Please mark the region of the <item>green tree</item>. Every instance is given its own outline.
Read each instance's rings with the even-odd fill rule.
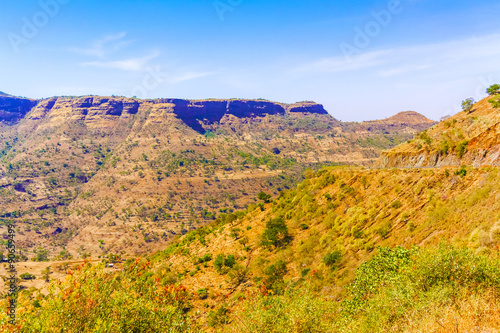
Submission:
[[[328,266],[333,268],[334,267],[339,263],[342,258],[342,254],[341,251],[337,250],[330,253],[329,253],[323,257],[323,263]]]
[[[285,222],[282,218],[276,218],[269,220],[266,224],[266,229],[262,235],[262,245],[267,246],[273,246],[278,247],[284,245],[290,241],[290,237],[289,235],[288,228]]]
[[[270,201],[271,195],[267,194],[263,191],[258,194],[258,199],[264,201],[264,203],[269,203]]]
[[[47,250],[40,247],[38,249],[34,251],[36,254],[35,258],[33,258],[33,261],[40,262],[44,261],[48,261],[48,252]]]
[[[42,272],[42,275],[45,281],[48,282],[49,282],[50,278],[50,274],[52,274],[53,273],[51,269],[51,266],[47,266]]]
[[[473,109],[475,102],[476,101],[472,98],[467,98],[466,100],[462,101],[461,107],[462,105],[462,110],[466,112],[466,113],[470,113],[474,110]]]
[[[500,94],[500,84],[493,84],[488,88],[486,92],[490,95]]]

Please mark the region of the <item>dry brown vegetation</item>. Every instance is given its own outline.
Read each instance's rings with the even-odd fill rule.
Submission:
[[[432,122],[418,114],[403,113],[388,120],[363,123],[341,123],[326,113],[294,112],[240,116],[226,114],[218,121],[200,118],[186,118],[176,110],[180,101],[168,100],[142,101],[118,97],[88,97],[76,98],[62,97],[43,100],[17,122],[2,123],[0,135],[0,218],[3,222],[16,221],[18,246],[28,258],[35,256],[34,250],[40,247],[48,250],[52,259],[64,251],[76,258],[92,254],[96,256],[112,253],[125,253],[136,255],[163,248],[173,237],[208,223],[221,214],[245,208],[250,204],[258,202],[257,195],[261,190],[275,197],[281,191],[291,188],[300,180],[302,171],[308,167],[315,169],[334,163],[368,164],[377,157],[381,149],[391,147],[413,136],[415,132],[428,127]],[[305,103],[284,107],[296,110],[323,110],[316,104]],[[203,113],[203,103],[219,103],[224,101],[195,101]],[[282,105],[265,102],[278,108]]]

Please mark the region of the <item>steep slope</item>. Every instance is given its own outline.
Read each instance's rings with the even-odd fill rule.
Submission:
[[[326,112],[322,106],[313,102],[303,102],[290,105],[260,100],[207,100],[193,101],[174,99],[141,100],[119,97],[84,96],[80,97],[55,97],[41,100],[23,117],[0,127],[1,172],[0,185],[0,219],[17,221],[22,231],[18,236],[20,248],[31,257],[39,247],[48,249],[52,256],[64,249],[75,256],[111,252],[141,253],[164,246],[175,235],[210,222],[221,213],[243,208],[254,201],[261,190],[274,195],[300,181],[303,169],[331,163],[370,164],[383,148],[389,148],[411,137],[430,122],[417,114],[409,115],[414,121],[389,120],[365,123],[341,123]]]
[[[494,319],[499,312],[495,288],[499,286],[500,273],[495,260],[486,266],[486,256],[498,257],[500,216],[491,213],[500,211],[500,172],[499,168],[463,169],[370,170],[348,167],[336,167],[308,173],[307,178],[293,190],[285,191],[275,201],[261,205],[251,205],[247,210],[223,215],[211,224],[177,239],[167,248],[143,261],[130,259],[124,266],[124,271],[79,265],[78,272],[68,271],[68,282],[61,285],[74,302],[82,297],[70,287],[77,283],[87,288],[96,289],[94,276],[113,291],[112,283],[123,281],[127,283],[119,288],[121,294],[134,281],[160,292],[164,289],[172,295],[178,290],[184,301],[182,309],[189,312],[197,322],[210,331],[207,325],[230,331],[253,331],[240,325],[246,311],[263,313],[276,319],[275,312],[293,305],[306,317],[316,310],[322,320],[343,322],[339,308],[353,291],[344,289],[353,280],[356,269],[374,255],[377,247],[402,245],[407,248],[416,245],[426,248],[419,260],[415,250],[396,249],[381,252],[369,269],[360,270],[365,274],[358,283],[363,299],[367,300],[386,288],[425,283],[423,290],[414,294],[407,300],[391,289],[367,305],[364,311],[350,320],[356,320],[381,306],[373,315],[392,327],[395,319],[410,332],[419,320],[412,315],[415,310],[425,316],[436,309],[428,325],[449,315],[440,308],[454,309],[451,323],[470,325],[482,319],[492,325],[500,324]],[[472,320],[459,309],[481,299],[486,301],[475,305],[477,316]],[[466,252],[436,245],[443,242],[471,248]],[[72,304],[65,295],[60,306],[71,310]],[[362,330],[354,325],[349,332],[370,332],[369,326]],[[394,306],[409,313],[386,311]],[[284,304],[273,296],[286,294]],[[330,327],[317,330],[321,332],[337,331]],[[57,294],[46,298],[47,302],[58,299]],[[475,294],[479,290],[490,290],[490,294]],[[72,274],[79,276],[83,268],[83,274],[76,283]],[[396,304],[388,304],[383,297],[388,297]],[[451,324],[437,321],[443,328]],[[387,269],[389,276],[378,276]],[[408,280],[393,280],[408,275]],[[258,323],[265,318],[254,318]],[[272,319],[268,325],[277,325]],[[149,297],[148,302],[159,298]],[[477,285],[476,280],[486,283]],[[294,299],[302,301],[295,305]]]
[[[215,292],[222,294],[235,292],[233,281],[227,275],[218,273],[216,269],[199,264],[196,259],[211,254],[213,258],[220,254],[235,256],[236,262],[248,268],[248,284],[239,286],[243,289],[266,277],[266,267],[282,259],[286,264],[285,280],[293,281],[310,272],[317,272],[311,278],[317,288],[326,294],[334,295],[341,291],[338,287],[351,280],[354,270],[371,256],[377,246],[413,245],[428,246],[435,245],[444,240],[455,244],[468,246],[482,253],[497,253],[500,240],[495,235],[499,227],[500,215],[491,213],[500,211],[500,171],[496,168],[469,169],[399,170],[368,170],[345,167],[324,169],[307,177],[296,189],[284,192],[276,199],[262,208],[251,206],[246,212],[222,216],[211,225],[188,234],[166,250],[157,254],[175,271],[187,271],[183,278],[183,284],[195,290],[211,286]],[[269,222],[277,219],[287,226],[288,237],[278,233],[276,246],[263,243],[272,227]],[[340,252],[334,271],[323,259],[335,250]]]
[[[387,152],[383,152],[378,164],[382,167],[416,167],[457,166],[464,165],[483,166],[487,165],[500,166],[500,110],[491,103],[492,95],[475,104],[471,112],[463,111],[443,121],[437,125],[423,132],[416,138]]]

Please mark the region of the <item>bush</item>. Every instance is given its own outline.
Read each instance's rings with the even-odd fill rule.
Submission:
[[[36,255],[32,260],[38,262],[49,261],[48,256],[48,252],[47,250],[40,247],[36,250],[35,249]]]
[[[269,203],[270,201],[271,195],[267,194],[264,192],[260,192],[258,195],[258,199],[264,201],[264,203]]]
[[[36,278],[35,275],[33,275],[29,273],[26,272],[26,273],[21,274],[20,277],[21,279],[26,280],[31,280]]]
[[[461,142],[455,147],[455,152],[456,152],[458,157],[461,158],[462,158],[467,151],[467,147],[469,143],[470,142],[466,140]]]
[[[208,253],[199,258],[197,258],[195,262],[198,264],[200,264],[211,261],[212,259],[212,254]]]
[[[272,290],[276,294],[281,294],[284,289],[285,284],[283,278],[287,271],[287,267],[286,263],[282,260],[278,260],[277,262],[265,268],[264,274],[268,277],[264,280],[266,288]]]
[[[469,299],[473,293],[477,293],[481,290],[493,290],[494,294],[500,292],[500,269],[499,262],[489,258],[475,255],[468,249],[442,244],[437,249],[427,249],[415,247],[407,249],[401,247],[389,248],[379,248],[378,253],[369,261],[361,265],[356,272],[356,277],[354,281],[348,288],[346,299],[342,303],[342,310],[343,322],[346,326],[342,331],[371,332],[382,332],[391,331],[390,327],[398,327],[403,331],[409,331],[402,328],[410,322],[408,318],[409,314],[415,318],[427,316],[430,307],[441,307],[449,305],[456,308],[459,304],[458,299]]]
[[[323,257],[323,263],[329,267],[335,267],[341,260],[342,259],[342,255],[341,251],[337,250],[330,253],[329,253]]]
[[[232,255],[228,255],[226,259],[225,254],[219,254],[214,261],[214,267],[219,274],[223,274],[227,273],[228,270],[234,266],[236,262],[236,258]]]
[[[401,208],[403,206],[401,202],[399,201],[401,200],[398,200],[394,201],[391,205],[392,208],[397,209]]]
[[[465,177],[467,174],[467,170],[465,166],[461,166],[461,168],[456,171],[455,174],[456,175],[460,176],[461,177]]]
[[[23,307],[23,311],[19,311],[17,321],[21,332],[53,332],[55,327],[60,332],[184,332],[195,331],[183,310],[187,304],[187,295],[186,288],[182,286],[167,285],[161,284],[161,276],[154,275],[149,271],[150,262],[137,260],[125,265],[122,272],[111,273],[104,270],[104,264],[92,265],[88,262],[79,266],[77,270],[68,274],[66,278],[61,281],[54,281],[48,286],[48,295],[38,294],[37,298],[39,307],[26,306],[26,302],[31,302],[31,296],[20,296],[19,305]]]
[[[489,101],[495,109],[496,108],[500,108],[500,98],[498,97],[494,98],[489,100]]]

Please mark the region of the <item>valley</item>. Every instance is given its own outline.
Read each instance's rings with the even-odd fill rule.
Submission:
[[[141,101],[120,97],[56,97],[43,100],[31,100],[3,94],[0,98],[4,109],[0,137],[1,166],[0,191],[0,217],[4,223],[15,220],[19,247],[26,258],[36,257],[36,251],[48,251],[50,257],[75,258],[104,255],[108,253],[138,255],[162,248],[175,236],[205,225],[220,215],[258,204],[258,193],[263,192],[275,197],[282,191],[293,188],[302,178],[305,169],[317,170],[326,165],[371,165],[383,150],[412,138],[418,132],[431,126],[433,122],[415,112],[404,112],[386,120],[357,123],[340,122],[326,112],[320,104],[305,102],[289,105],[259,100],[214,100],[194,101],[167,99]]]

